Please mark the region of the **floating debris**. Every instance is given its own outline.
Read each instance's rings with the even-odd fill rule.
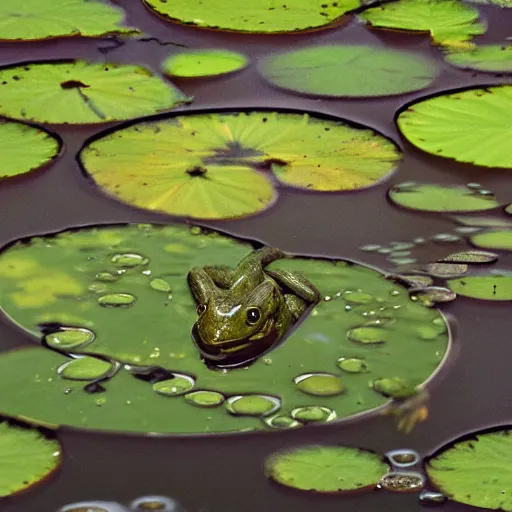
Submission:
[[[470,250],[466,251],[463,251],[451,254],[437,261],[440,262],[454,262],[470,264],[475,263],[493,263],[497,261],[499,257],[497,254],[492,252],[479,250]]]
[[[378,485],[378,487],[391,492],[416,492],[423,488],[425,483],[425,477],[419,473],[411,472],[391,472],[383,476]]]

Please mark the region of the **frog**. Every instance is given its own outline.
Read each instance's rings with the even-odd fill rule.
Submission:
[[[282,342],[291,330],[320,299],[320,292],[303,274],[279,269],[271,270],[267,268],[273,261],[291,257],[279,249],[265,246],[248,253],[234,268],[223,265],[196,267],[190,270],[187,276],[189,287],[197,306],[198,317],[192,328],[192,338],[202,358],[207,364],[217,366],[238,366],[255,360]]]

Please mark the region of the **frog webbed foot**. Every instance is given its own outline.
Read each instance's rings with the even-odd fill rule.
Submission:
[[[418,423],[425,421],[428,417],[428,409],[429,395],[426,390],[420,390],[415,394],[402,400],[395,400],[384,409],[383,414],[393,416],[396,418],[398,430],[406,433],[410,433]]]

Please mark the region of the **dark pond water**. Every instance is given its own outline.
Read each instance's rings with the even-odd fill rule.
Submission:
[[[260,511],[265,510],[323,511],[358,510],[362,512],[411,512],[422,509],[415,494],[403,495],[379,492],[339,497],[319,497],[288,491],[267,481],[262,472],[262,458],[276,450],[303,443],[336,443],[367,448],[382,452],[407,446],[425,456],[458,435],[495,425],[512,423],[512,401],[510,397],[510,362],[512,358],[509,303],[495,304],[460,298],[443,310],[455,320],[457,339],[453,359],[433,384],[430,418],[405,437],[388,418],[376,416],[284,433],[223,435],[208,437],[148,437],[86,433],[64,429],[59,436],[65,452],[64,464],[48,483],[0,504],[4,512],[52,512],[68,502],[95,499],[128,502],[143,494],[158,494],[176,497],[190,512]],[[371,100],[317,100],[286,94],[265,84],[253,67],[233,77],[178,83],[184,92],[197,98],[190,108],[253,107],[291,108],[326,113],[363,123],[398,141],[405,153],[405,159],[391,180],[360,193],[324,195],[283,190],[279,201],[270,211],[249,219],[208,224],[234,234],[256,238],[287,251],[343,257],[381,267],[385,259],[357,251],[360,245],[427,236],[453,229],[453,224],[442,216],[406,212],[390,205],[384,194],[392,184],[413,180],[446,183],[477,181],[510,203],[512,196],[512,180],[507,172],[458,164],[421,153],[399,137],[393,122],[394,111],[415,98],[442,90],[476,84],[511,82],[505,78],[462,71],[444,64],[426,36],[370,31],[353,20],[336,29],[298,35],[256,36],[218,33],[171,25],[149,14],[138,1],[118,0],[129,14],[129,23],[136,25],[156,39],[145,42],[130,42],[104,54],[109,42],[89,40],[57,40],[39,43],[0,45],[0,65],[39,59],[74,57],[143,64],[157,71],[160,63],[174,48],[173,43],[191,47],[224,47],[244,52],[253,58],[313,43],[371,43],[409,50],[436,58],[441,69],[440,76],[428,90],[399,97]],[[56,231],[71,226],[118,222],[168,222],[168,217],[139,211],[112,201],[93,188],[80,171],[74,157],[85,139],[104,127],[60,127],[66,147],[64,156],[48,171],[0,186],[0,245],[26,235]],[[511,12],[485,6],[480,8],[490,27],[480,41],[499,42],[510,36]],[[3,321],[0,325],[2,350],[31,343],[28,337]],[[449,503],[442,506],[446,512],[472,510],[467,506]],[[512,256],[501,257],[500,268],[512,268]],[[429,244],[424,253],[435,257],[441,251]],[[454,250],[465,246],[462,242],[451,244]]]

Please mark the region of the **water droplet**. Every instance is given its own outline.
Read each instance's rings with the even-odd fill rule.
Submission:
[[[375,252],[379,250],[382,246],[377,244],[369,244],[359,247],[359,250],[366,252]]]
[[[420,473],[410,472],[389,472],[388,474],[384,475],[378,483],[378,487],[393,492],[416,492],[422,489],[425,483],[425,478]]]
[[[116,254],[111,258],[111,262],[116,265],[122,267],[134,267],[142,265],[145,265],[149,263],[149,259],[139,254],[131,253],[125,253],[123,254]]]
[[[103,360],[88,356],[84,356],[65,363],[58,368],[57,373],[63,378],[71,380],[85,380],[85,381],[98,379],[107,375],[114,369],[114,365],[111,363]]]
[[[369,371],[369,366],[364,360],[355,358],[340,358],[338,361],[338,367],[345,371],[349,373],[361,373]]]
[[[342,394],[344,391],[345,387],[338,377],[336,375],[325,373],[309,373],[298,376],[294,379],[297,389],[307,394],[317,396],[336,396]]]
[[[263,395],[237,395],[229,398],[226,403],[226,408],[231,414],[239,416],[266,416],[275,413],[280,408],[281,404],[280,400],[275,397]]]
[[[187,375],[174,373],[172,378],[157,382],[153,384],[153,391],[159,394],[166,396],[178,396],[183,395],[187,393],[192,389],[195,384],[195,379],[192,377]]]
[[[420,460],[420,456],[416,451],[408,449],[401,449],[397,450],[393,450],[386,453],[385,455],[389,460],[392,465],[399,468],[404,468],[413,466],[417,464]]]
[[[492,198],[494,198],[494,194],[492,191],[485,189],[481,189],[477,191],[478,194],[482,196],[489,196]]]
[[[442,493],[424,490],[419,495],[419,500],[422,505],[433,506],[441,504],[445,502],[447,498]]]
[[[199,390],[189,393],[187,393],[184,398],[189,403],[196,406],[201,407],[215,407],[221,405],[225,401],[225,397],[221,393],[214,391]]]
[[[306,406],[302,407],[299,407],[293,410],[291,413],[292,418],[297,420],[303,423],[324,422],[328,422],[333,420],[337,417],[335,411],[326,407],[318,406]]]
[[[108,294],[98,298],[98,302],[101,306],[106,307],[127,307],[132,305],[136,301],[136,297],[130,294],[126,293],[118,293],[114,294]]]
[[[374,302],[374,297],[370,295],[361,291],[347,291],[343,293],[343,298],[348,302],[355,304],[366,304]]]
[[[190,233],[193,235],[200,235],[201,233],[201,228],[197,226],[192,226],[190,229]]]
[[[448,233],[441,233],[434,235],[431,239],[435,242],[445,243],[449,243],[458,241],[462,238],[461,237],[457,235]]]
[[[101,407],[107,403],[107,399],[103,397],[101,398],[97,398],[95,402],[98,407]]]
[[[384,329],[377,327],[357,327],[352,329],[347,332],[347,338],[352,341],[359,343],[366,344],[380,344],[386,342],[387,333]]]
[[[150,285],[152,289],[159,291],[166,292],[171,292],[171,288],[170,284],[166,281],[162,279],[159,278],[155,278],[150,281]]]
[[[370,387],[379,393],[386,397],[400,398],[404,398],[415,395],[417,393],[416,388],[411,385],[408,381],[400,377],[394,377],[390,378],[381,378],[370,382]]]
[[[421,300],[426,306],[431,306],[437,303],[450,302],[456,299],[456,294],[452,291],[447,288],[442,287],[431,286],[416,290],[410,290],[410,295],[411,299]]]
[[[87,345],[93,342],[95,338],[94,332],[84,328],[66,327],[62,327],[59,331],[48,334],[44,337],[44,339],[47,345],[51,348],[64,351],[67,351],[79,348]]]
[[[120,276],[117,274],[113,274],[109,272],[101,272],[97,274],[96,274],[95,278],[97,281],[104,282],[113,282],[118,280]]]
[[[466,251],[463,251],[451,254],[438,261],[444,262],[448,262],[469,263],[467,264],[476,263],[492,263],[498,260],[499,256],[495,253],[487,251],[475,250],[470,250]]]
[[[133,501],[130,505],[130,510],[134,512],[185,512],[180,503],[175,500],[162,496],[144,496]]]
[[[459,277],[467,273],[468,267],[466,264],[446,263],[432,263],[434,264],[429,264],[424,267],[424,270],[434,277],[443,278],[452,278]]]
[[[279,429],[291,429],[301,427],[302,425],[301,423],[291,417],[284,415],[278,415],[274,416],[268,417],[263,420],[266,425],[272,428]]]

